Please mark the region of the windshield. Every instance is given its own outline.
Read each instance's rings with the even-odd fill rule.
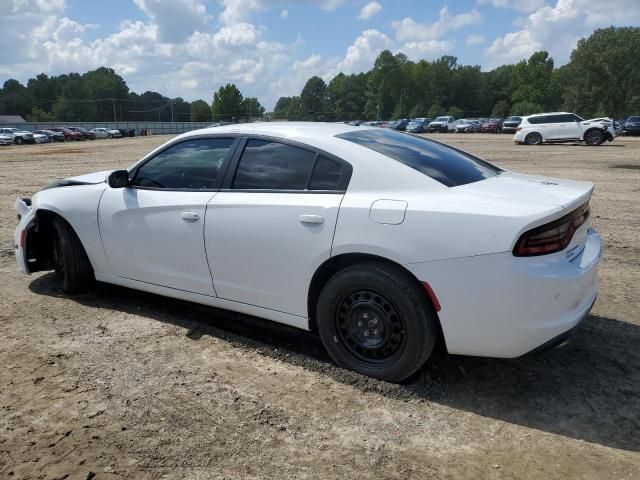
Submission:
[[[449,187],[453,187],[483,180],[498,175],[502,170],[489,163],[448,146],[419,136],[385,130],[370,129],[366,130],[354,131],[338,135],[337,137],[357,144],[375,151],[404,164]]]
[[[437,122],[448,122],[449,118],[447,117],[438,117],[434,120]]]

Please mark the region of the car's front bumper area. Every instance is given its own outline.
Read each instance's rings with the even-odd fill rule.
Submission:
[[[17,198],[15,205],[18,217],[18,224],[15,231],[14,238],[15,257],[20,271],[27,274],[30,273],[28,266],[28,262],[26,253],[27,249],[27,233],[35,220],[35,212],[31,205],[31,200],[28,198]]]
[[[569,261],[566,252],[534,257],[514,257],[511,252],[405,265],[419,280],[428,282],[442,307],[438,313],[448,351],[452,354],[510,358],[521,356],[542,346],[573,329],[589,313],[597,294],[597,266],[602,254],[602,243],[598,234],[589,228],[583,250]]]

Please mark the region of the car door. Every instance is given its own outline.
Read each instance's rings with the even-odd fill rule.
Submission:
[[[307,317],[307,292],[312,276],[319,265],[329,258],[339,207],[352,170],[348,163],[307,147],[278,140],[259,138],[248,138],[242,146],[225,179],[225,186],[209,203],[206,214],[205,231],[206,252],[218,296],[225,299]]]
[[[240,139],[231,138],[194,138],[175,143],[157,154],[131,172],[131,187],[117,189],[108,188],[103,195],[98,212],[100,231],[104,248],[112,273],[117,276],[158,285],[206,295],[215,296],[211,274],[206,259],[203,234],[206,205],[216,193],[220,185],[230,158]]]
[[[573,115],[568,114],[553,115],[553,125],[554,139],[560,140],[573,139],[579,138],[579,127],[577,122]]]

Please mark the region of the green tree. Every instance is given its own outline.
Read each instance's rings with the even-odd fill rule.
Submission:
[[[533,53],[527,62],[522,61],[517,64],[513,70],[512,83],[513,92],[511,98],[513,104],[523,103],[532,103],[542,106],[542,110],[549,109],[553,109],[558,106],[553,105],[554,93],[552,88],[553,84],[552,80],[554,64],[553,60],[545,50]]]
[[[190,108],[190,122],[203,122],[210,121],[212,117],[212,111],[210,106],[203,100],[197,100],[192,102]]]
[[[265,110],[256,97],[248,97],[243,100],[243,104],[242,106],[244,114],[249,121],[253,118],[259,118],[263,116],[265,112]]]
[[[513,105],[511,109],[511,114],[513,115],[524,116],[544,112],[545,108],[541,105],[531,102],[522,101],[524,102],[519,102]]]
[[[212,107],[214,121],[237,122],[244,113],[243,106],[243,96],[239,89],[233,84],[227,84],[219,89],[214,95]]]
[[[491,113],[491,117],[497,118],[508,117],[510,110],[510,106],[508,100],[499,100],[494,106]]]
[[[464,117],[465,111],[460,108],[456,106],[453,106],[448,109],[447,114],[447,115],[452,116],[457,119]]]
[[[640,63],[635,60],[640,50],[640,27],[611,27],[596,30],[591,36],[578,42],[576,49],[572,52],[570,61],[567,67],[568,73],[563,96],[565,108],[578,112],[587,117],[595,116],[597,112],[605,113],[610,116],[623,117],[637,112],[637,97],[640,91]]]
[[[28,89],[18,81],[14,79],[10,79],[4,82],[2,90],[0,92],[0,113],[11,115],[19,115],[25,117],[31,112],[32,104]]]
[[[104,121],[113,121],[119,119],[119,115],[121,102],[128,98],[129,89],[125,81],[110,68],[102,67],[85,73],[81,78],[82,85],[87,97],[94,101],[95,115],[95,120]]]
[[[300,96],[304,110],[308,114],[306,119],[315,120],[322,118],[326,101],[326,93],[327,87],[324,81],[319,77],[313,75],[306,83],[302,91]]]
[[[32,122],[44,122],[55,121],[53,114],[49,113],[42,109],[37,107],[33,107],[32,111],[27,117],[27,121]]]
[[[445,110],[443,106],[440,104],[433,104],[430,108],[428,112],[428,117],[432,119],[435,119],[436,117],[441,116],[445,114]]]

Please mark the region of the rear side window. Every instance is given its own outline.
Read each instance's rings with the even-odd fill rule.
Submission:
[[[483,180],[498,175],[502,170],[486,162],[447,146],[418,136],[383,130],[376,129],[355,131],[337,135],[337,137],[360,145],[375,151],[402,163],[449,187],[459,186]]]
[[[530,117],[527,119],[528,123],[533,124],[549,123],[548,118],[549,117],[545,117],[539,116],[537,117]]]
[[[222,174],[221,170],[225,159],[235,140],[231,138],[216,138],[214,139],[195,139],[175,144],[159,153],[141,166],[137,171],[135,176],[134,185],[149,188],[182,189],[213,189],[219,186]]]
[[[316,157],[315,153],[304,149],[280,143],[262,140],[253,139],[248,141],[241,158],[237,169],[232,188],[237,189],[297,190],[305,190],[309,182]]]
[[[339,189],[339,185],[342,174],[342,169],[341,165],[334,161],[323,156],[318,156],[317,162],[314,169],[309,188],[312,190],[335,190]]]

